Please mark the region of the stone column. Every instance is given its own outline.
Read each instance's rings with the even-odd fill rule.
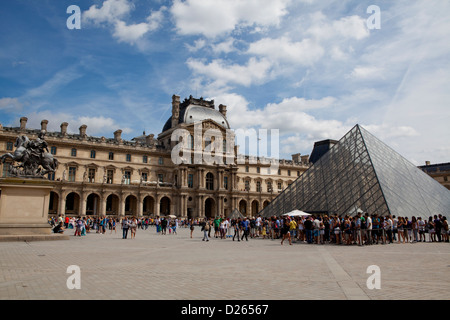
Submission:
[[[138,194],[137,199],[137,215],[138,217],[142,217],[143,215],[143,199],[141,194]]]
[[[64,191],[62,191],[60,192],[59,205],[59,213],[63,215],[65,215],[66,203],[66,196]]]

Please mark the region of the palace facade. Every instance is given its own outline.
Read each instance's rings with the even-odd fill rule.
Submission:
[[[31,140],[35,139],[41,130],[45,130],[49,150],[59,162],[58,170],[47,178],[54,182],[50,198],[49,215],[61,214],[71,216],[156,216],[174,215],[185,218],[228,216],[237,208],[244,216],[255,216],[300,175],[310,167],[308,156],[293,155],[291,160],[276,160],[276,171],[266,159],[240,154],[226,116],[226,106],[220,104],[217,110],[214,102],[190,97],[182,102],[175,94],[172,98],[172,115],[165,124],[160,135],[144,134],[129,141],[123,139],[120,128],[113,133],[113,138],[88,136],[87,125],[82,125],[76,134],[68,132],[68,123],[62,123],[58,132],[47,131],[48,120],[41,120],[41,128],[27,128],[27,117],[21,117],[19,127],[3,127],[0,123],[0,153],[4,154],[15,151],[14,145],[18,135],[26,135]],[[2,177],[8,177],[9,160],[2,164]],[[213,161],[206,161],[205,152]]]

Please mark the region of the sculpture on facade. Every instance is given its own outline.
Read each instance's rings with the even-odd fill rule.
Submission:
[[[38,137],[34,140],[30,140],[26,135],[20,135],[16,140],[15,144],[16,150],[12,153],[6,153],[0,158],[3,164],[8,158],[18,164],[9,166],[9,174],[14,177],[39,178],[44,178],[45,175],[54,172],[58,166],[58,162],[49,151],[47,142],[45,140],[46,131],[42,130],[38,135]]]

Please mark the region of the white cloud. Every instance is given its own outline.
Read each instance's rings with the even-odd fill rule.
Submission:
[[[199,39],[194,41],[194,45],[186,44],[185,45],[188,50],[188,51],[192,52],[196,52],[201,49],[205,47],[206,43],[207,42],[203,39]]]
[[[320,60],[324,53],[323,48],[317,43],[309,39],[304,39],[299,42],[293,42],[285,36],[273,39],[271,38],[264,38],[255,42],[251,43],[247,52],[247,53],[265,57],[272,62],[277,62],[304,65],[310,65]]]
[[[317,12],[311,15],[311,25],[306,32],[306,33],[311,35],[320,40],[326,40],[349,39],[361,40],[368,37],[370,34],[366,24],[366,20],[356,15],[343,17],[338,20],[334,20],[329,23],[329,19],[321,12]]]
[[[157,11],[152,11],[145,22],[128,24],[124,19],[135,9],[134,4],[127,0],[105,0],[100,8],[94,5],[89,8],[83,15],[84,22],[91,22],[95,25],[99,25],[104,24],[113,28],[113,36],[118,39],[119,42],[123,42],[131,44],[135,44],[142,39],[144,35],[159,28],[164,18],[163,13],[167,8],[163,6]]]
[[[21,110],[23,106],[21,102],[16,98],[5,97],[0,99],[0,110],[7,110],[16,111]]]
[[[376,79],[380,78],[383,79],[384,77],[384,69],[379,67],[371,66],[356,66],[353,70],[350,76],[357,79]]]
[[[83,19],[86,21],[91,21],[97,24],[108,22],[109,23],[114,23],[118,20],[122,19],[127,15],[134,9],[134,4],[127,0],[107,0],[103,2],[102,7],[98,8],[96,5],[92,5],[88,10],[83,13]]]
[[[182,35],[202,35],[209,38],[213,38],[217,36],[232,32],[236,27],[261,26],[277,26],[280,22],[282,17],[288,13],[287,8],[291,0],[249,0],[245,1],[235,0],[217,0],[213,1],[195,0],[189,0],[183,1],[179,0],[175,0],[170,10],[175,21],[177,32]]]
[[[188,67],[198,75],[205,76],[209,79],[212,79],[218,85],[225,85],[229,83],[242,85],[247,87],[253,84],[267,81],[271,64],[267,59],[262,59],[250,58],[246,65],[230,64],[222,59],[216,59],[207,64],[200,60],[189,58],[187,62]]]
[[[224,53],[229,53],[235,51],[236,49],[234,46],[235,39],[231,38],[230,38],[225,41],[221,42],[220,43],[211,45],[213,52],[217,54]]]
[[[135,43],[138,40],[150,30],[148,23],[143,23],[128,25],[123,21],[119,20],[115,22],[113,36],[117,38],[119,42]]]

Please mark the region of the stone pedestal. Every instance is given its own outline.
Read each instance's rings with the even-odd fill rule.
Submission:
[[[0,198],[0,241],[17,240],[22,240],[26,241],[39,240],[68,239],[68,237],[52,233],[52,229],[48,221],[48,212],[50,196],[50,192],[52,189],[52,182],[43,179],[2,178],[0,181],[0,187],[1,191]]]

